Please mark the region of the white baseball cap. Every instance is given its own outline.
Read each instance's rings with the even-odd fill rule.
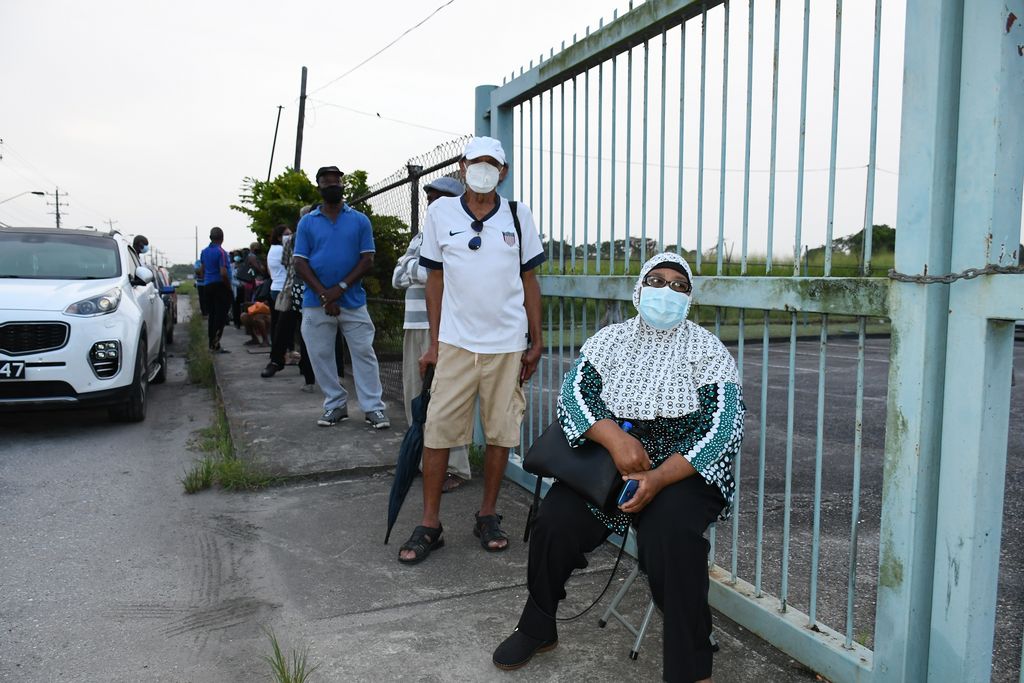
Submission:
[[[507,164],[505,153],[500,141],[494,138],[485,137],[475,137],[467,143],[464,154],[465,159],[470,160],[476,159],[485,156],[489,156],[497,160],[503,165]]]

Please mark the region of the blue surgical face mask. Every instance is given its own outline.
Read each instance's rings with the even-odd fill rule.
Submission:
[[[691,300],[689,295],[676,292],[667,287],[659,288],[644,286],[641,290],[638,310],[643,320],[652,327],[661,330],[670,330],[686,319]]]
[[[241,256],[236,255],[233,257],[233,261],[236,263],[240,263],[242,260]]]
[[[147,254],[149,251],[149,246],[148,244],[144,246],[143,246],[140,253],[143,254]]]

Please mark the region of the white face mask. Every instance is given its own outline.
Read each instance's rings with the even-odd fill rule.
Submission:
[[[467,185],[474,191],[480,193],[488,193],[495,189],[499,181],[499,177],[500,171],[489,163],[485,162],[479,162],[467,166],[465,175]]]
[[[292,238],[292,234],[287,234],[283,236],[282,241],[285,246],[289,244]]]

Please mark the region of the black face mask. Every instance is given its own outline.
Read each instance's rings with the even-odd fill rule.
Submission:
[[[330,204],[337,204],[342,201],[343,189],[340,185],[331,185],[333,186],[328,186],[318,189],[325,203]]]

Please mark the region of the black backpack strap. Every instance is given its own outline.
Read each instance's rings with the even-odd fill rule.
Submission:
[[[510,199],[509,204],[517,236],[519,251],[519,255],[520,271],[522,268],[522,236],[521,225],[517,213],[517,202]]]

